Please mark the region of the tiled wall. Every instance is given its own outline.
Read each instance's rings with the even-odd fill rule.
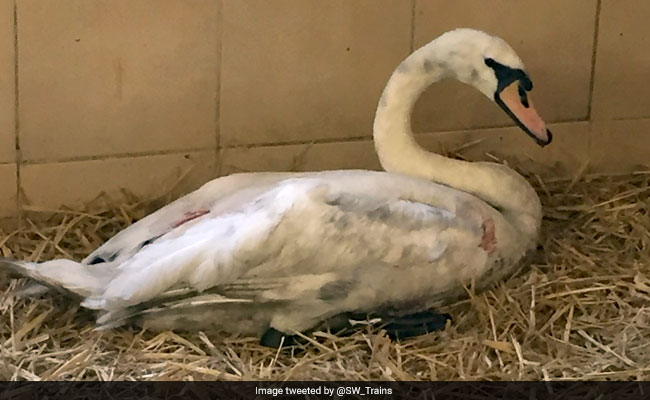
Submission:
[[[463,152],[471,159],[485,158],[487,153],[530,161],[555,173],[570,174],[588,163],[592,170],[625,170],[650,161],[650,2],[643,0],[491,0],[488,4],[469,0],[89,0],[0,0],[0,183],[0,217],[17,215],[19,209],[79,207],[103,192],[116,195],[122,188],[148,198],[166,191],[185,175],[180,191],[190,189],[215,176],[236,171],[353,168],[379,168],[370,138],[375,107],[386,79],[404,56],[448,29],[463,26],[479,28],[503,37],[520,53],[536,83],[535,101],[557,138],[552,146],[540,150],[482,95],[457,82],[444,82],[429,89],[416,106],[413,124],[421,143],[431,149],[452,150],[474,142]]]

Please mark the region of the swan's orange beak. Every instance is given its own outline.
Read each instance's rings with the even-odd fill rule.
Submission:
[[[532,101],[525,90],[520,85],[520,81],[516,80],[501,91],[497,96],[497,102],[512,119],[530,136],[541,146],[549,144],[552,140],[552,134],[546,127],[546,125],[535,109]]]

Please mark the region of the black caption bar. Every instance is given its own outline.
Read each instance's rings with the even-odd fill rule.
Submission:
[[[454,399],[519,399],[536,400],[555,399],[570,400],[574,399],[615,400],[650,399],[650,382],[0,382],[0,400],[57,399],[73,400],[82,399],[124,399],[151,400],[192,399],[202,400],[225,399],[257,399],[264,400],[287,399]]]

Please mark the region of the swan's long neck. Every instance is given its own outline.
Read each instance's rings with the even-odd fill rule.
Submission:
[[[399,65],[391,77],[381,97],[374,124],[374,139],[377,153],[382,166],[386,171],[424,177],[430,180],[474,195],[498,209],[511,224],[523,234],[531,238],[536,237],[541,219],[541,205],[534,190],[525,179],[512,170],[504,166],[491,163],[475,163],[452,159],[425,150],[418,145],[413,137],[410,118],[414,104],[423,91],[434,82],[447,77],[451,77],[472,84],[472,79],[479,79],[470,62],[458,51],[458,47],[443,46],[435,41],[415,52]]]

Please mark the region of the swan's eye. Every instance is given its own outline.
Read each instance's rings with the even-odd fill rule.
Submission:
[[[518,86],[518,94],[519,94],[522,105],[526,108],[529,108],[529,104],[526,91],[522,86],[520,83]]]
[[[485,58],[484,61],[487,66],[491,68],[494,68],[497,64],[495,60],[491,58]]]

